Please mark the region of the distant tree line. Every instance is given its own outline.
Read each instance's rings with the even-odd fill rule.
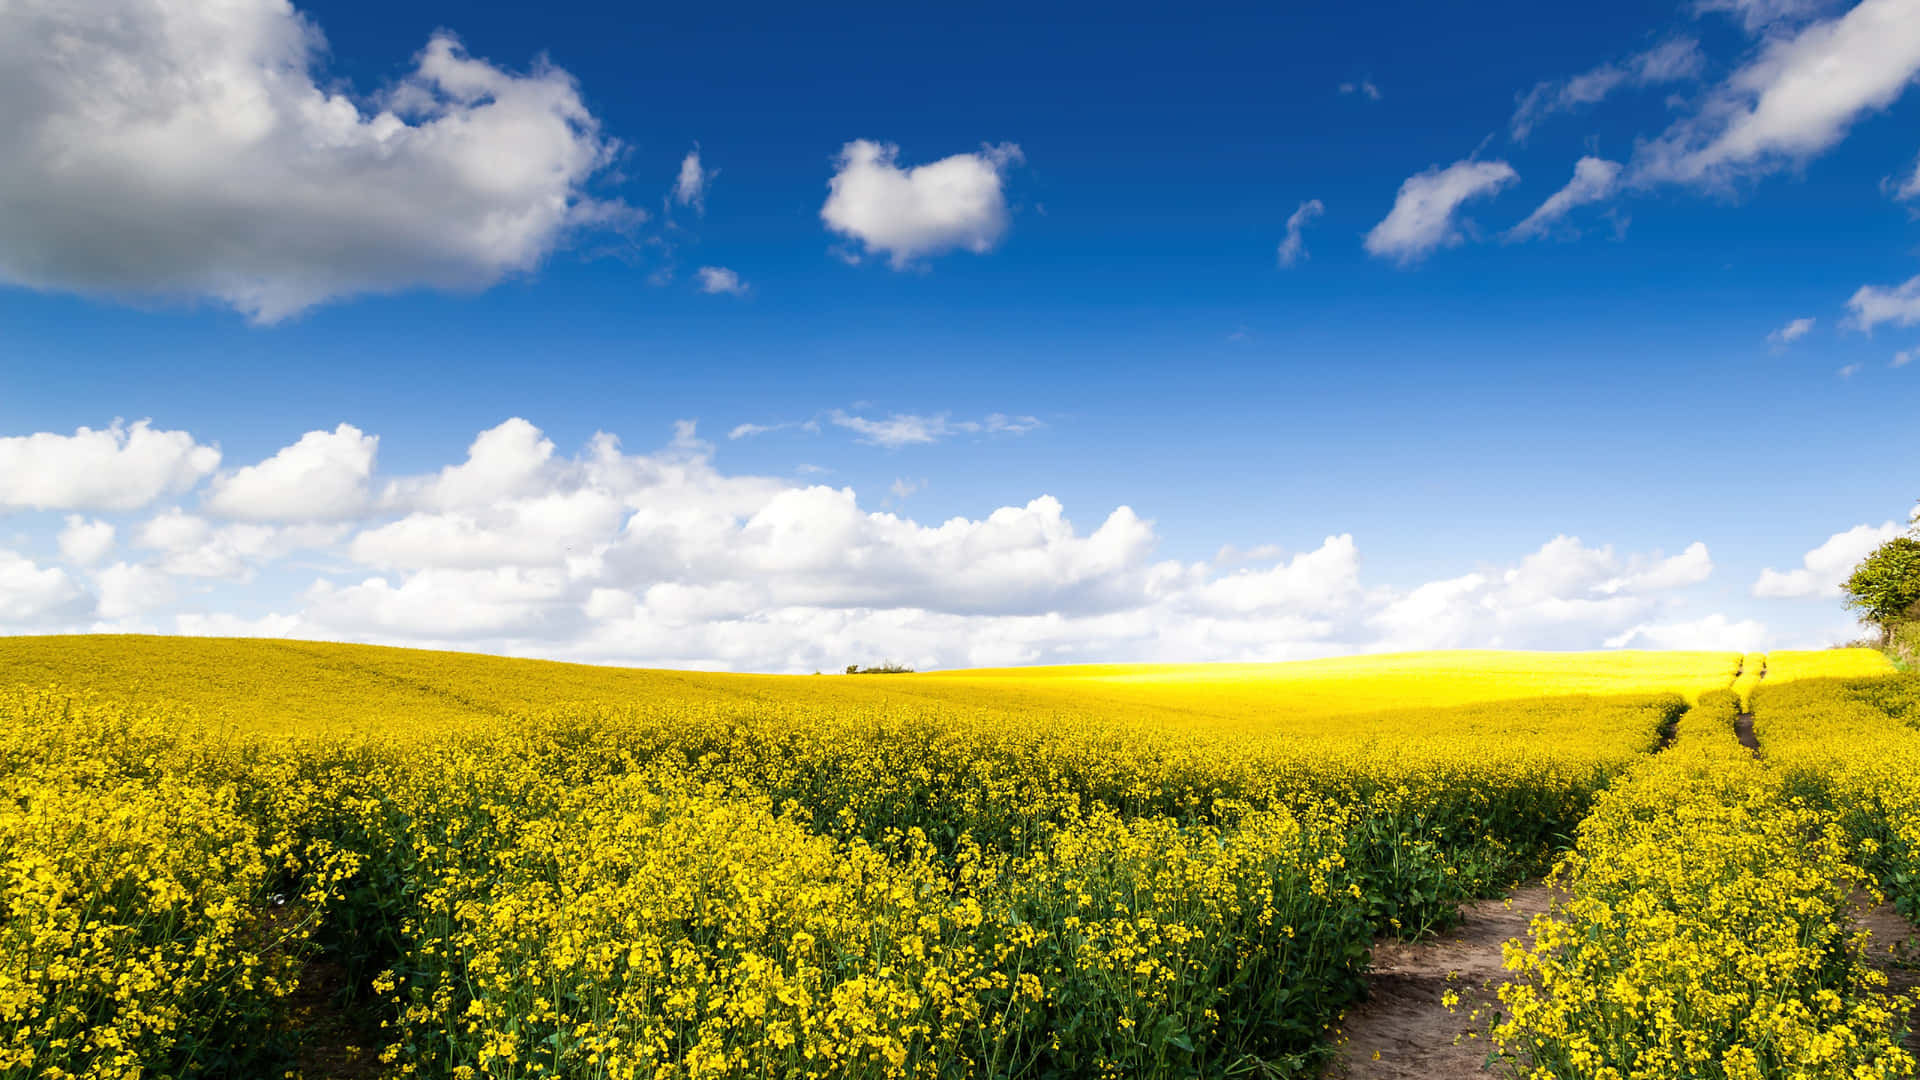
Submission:
[[[914,669],[897,663],[891,660],[887,660],[878,665],[864,666],[857,664],[850,664],[845,669],[845,674],[851,675],[912,673]]]

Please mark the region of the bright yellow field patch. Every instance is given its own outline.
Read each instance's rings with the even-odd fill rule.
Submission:
[[[1775,684],[1808,678],[1861,678],[1895,674],[1897,669],[1886,655],[1878,650],[1859,648],[1845,648],[1807,651],[1778,651],[1767,654],[1767,682]]]
[[[427,727],[571,705],[773,705],[821,709],[936,707],[1003,714],[1078,715],[1149,724],[1264,733],[1317,732],[1328,718],[1570,695],[1632,696],[1677,693],[1693,701],[1703,691],[1727,686],[1741,666],[1740,653],[1619,651],[1568,653],[1461,651],[1380,655],[1277,664],[1111,665],[971,670],[888,676],[770,676],[620,668],[371,646],[252,639],[70,636],[0,638],[0,686],[59,687],[125,700],[164,701],[237,726],[278,730],[348,727],[371,732]]]

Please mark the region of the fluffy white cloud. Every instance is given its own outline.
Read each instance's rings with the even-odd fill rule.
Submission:
[[[1051,496],[933,523],[865,506],[852,489],[725,473],[689,423],[656,451],[630,454],[606,433],[567,456],[527,420],[513,419],[476,435],[462,461],[423,475],[385,479],[351,522],[287,525],[213,520],[170,507],[128,531],[129,543],[148,557],[122,559],[91,575],[92,597],[63,570],[0,554],[0,624],[38,628],[173,626],[179,633],[293,636],[452,647],[618,663],[808,671],[891,657],[919,667],[1112,660],[1274,660],[1391,648],[1482,646],[1588,648],[1612,639],[1655,640],[1662,627],[1683,622],[1675,598],[1713,571],[1704,543],[1672,556],[1623,554],[1561,536],[1513,563],[1404,589],[1366,582],[1356,537],[1333,534],[1311,549],[1223,548],[1215,560],[1191,562],[1159,556],[1156,526],[1124,505],[1082,526]],[[209,579],[251,582],[249,607],[266,598],[268,615],[218,610],[225,592],[186,585]],[[1003,417],[926,425],[927,432],[1014,430],[1031,420]],[[72,542],[107,552],[89,519],[74,518]],[[270,599],[295,574],[305,583]]]
[[[59,509],[136,510],[163,496],[187,491],[220,464],[218,448],[198,444],[188,432],[155,430],[146,419],[128,426],[117,420],[108,429],[79,428],[73,436],[44,432],[22,436],[0,437],[0,512],[12,509]],[[4,213],[0,211],[0,230],[5,230]]]
[[[845,145],[820,216],[828,228],[860,242],[870,254],[886,253],[895,268],[904,268],[920,257],[956,249],[982,254],[993,249],[1007,229],[1009,215],[1004,190],[1005,172],[1023,160],[1019,146],[1009,143],[983,147],[979,152],[954,155],[929,164],[903,168],[896,164],[898,146],[858,139]]]
[[[1592,156],[1584,156],[1578,160],[1573,177],[1568,184],[1547,199],[1526,218],[1507,233],[1508,239],[1525,239],[1544,235],[1557,223],[1575,208],[1602,200],[1612,195],[1617,188],[1619,174],[1623,168],[1621,164]]]
[[[422,287],[481,289],[509,273],[532,270],[575,227],[635,219],[634,211],[587,196],[585,186],[614,154],[568,73],[542,61],[522,75],[470,56],[445,32],[432,37],[407,73],[371,100],[353,95],[319,68],[327,47],[318,27],[283,0],[176,3],[159,0],[14,0],[0,38],[0,280],[30,287],[109,295],[215,298],[259,323],[272,323],[335,297]]]
[[[685,156],[678,171],[673,192],[673,199],[676,203],[693,208],[696,213],[703,214],[705,209],[705,197],[707,188],[712,179],[718,175],[717,169],[710,172],[703,169],[699,151],[697,147]]]
[[[1792,320],[1780,328],[1768,334],[1768,342],[1778,348],[1782,348],[1800,339],[1810,332],[1816,323],[1816,319],[1812,317],[1801,317]]]
[[[1752,587],[1753,596],[1765,598],[1817,597],[1837,600],[1839,588],[1859,562],[1880,545],[1900,535],[1904,530],[1892,521],[1878,526],[1860,525],[1834,535],[1804,556],[1802,568],[1782,572],[1769,567],[1763,570]]]
[[[1652,47],[1620,63],[1606,63],[1566,80],[1540,82],[1520,98],[1510,125],[1511,137],[1517,141],[1524,141],[1534,128],[1551,115],[1570,112],[1600,102],[1617,89],[1627,86],[1647,86],[1693,78],[1699,74],[1704,62],[1696,41],[1688,38],[1676,38]]]
[[[65,617],[76,617],[85,612],[86,595],[64,570],[54,567],[42,568],[25,556],[0,548],[0,626],[29,628]]]
[[[144,522],[136,535],[135,546],[160,552],[159,569],[173,575],[241,581],[252,580],[260,566],[300,550],[329,546],[345,536],[348,526],[315,524],[282,527],[245,523],[216,526],[203,518],[172,508]]]
[[[57,545],[63,560],[73,566],[89,567],[103,559],[113,548],[116,530],[112,523],[96,520],[89,520],[79,515],[67,515],[64,529],[58,534]]]
[[[1308,257],[1302,233],[1305,226],[1323,214],[1325,208],[1319,199],[1304,201],[1287,219],[1285,236],[1278,249],[1277,255],[1279,266],[1290,267]]]
[[[1662,623],[1640,624],[1606,641],[1609,648],[1635,648],[1669,650],[1694,650],[1750,652],[1761,650],[1770,643],[1769,631],[1764,623],[1750,619],[1735,621],[1716,613],[1699,619]]]
[[[348,423],[341,423],[333,432],[311,431],[264,461],[215,478],[204,504],[216,515],[250,521],[307,522],[342,520],[356,516],[369,502],[369,485],[379,437],[367,435]]]
[[[979,421],[953,421],[947,415],[893,414],[883,419],[873,419],[835,410],[829,417],[831,424],[857,433],[860,441],[893,449],[908,445],[933,443],[958,434],[1022,434],[1044,426],[1036,417],[994,413]]]
[[[1916,276],[1895,287],[1861,286],[1846,303],[1852,313],[1851,324],[1858,328],[1869,332],[1879,323],[1890,323],[1900,326],[1910,326],[1920,321],[1920,276]]]
[[[723,267],[701,267],[696,271],[702,291],[709,294],[720,294],[743,295],[748,291],[748,287],[734,270]]]
[[[1769,39],[1756,57],[1711,91],[1696,111],[1674,123],[1663,135],[1642,145],[1634,157],[1633,177],[1638,183],[1671,182],[1719,186],[1738,178],[1800,163],[1838,143],[1861,114],[1890,106],[1920,73],[1920,4],[1913,0],[1864,0],[1842,15],[1810,24],[1793,33]]]
[[[1403,265],[1418,261],[1439,247],[1459,244],[1464,238],[1454,219],[1457,211],[1468,200],[1488,195],[1517,180],[1519,175],[1504,161],[1483,162],[1464,160],[1442,169],[1436,166],[1403,181],[1391,212],[1365,236],[1365,249],[1373,255],[1395,259]]]
[[[1659,596],[1705,579],[1712,569],[1706,545],[1697,543],[1671,559],[1620,557],[1610,547],[1590,548],[1574,537],[1559,536],[1505,571],[1486,570],[1426,584],[1391,599],[1369,622],[1385,643],[1395,648],[1421,649],[1463,646],[1518,648],[1583,648],[1615,635],[1642,621],[1657,608]]]
[[[93,583],[97,592],[97,616],[106,619],[121,619],[162,609],[174,601],[176,593],[172,577],[159,568],[122,562],[117,562],[93,574]]]

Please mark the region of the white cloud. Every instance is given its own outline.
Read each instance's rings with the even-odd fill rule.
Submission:
[[[1718,613],[1701,618],[1676,622],[1640,624],[1608,640],[1607,647],[1673,650],[1733,651],[1745,652],[1758,651],[1770,644],[1769,632],[1765,624],[1749,618],[1735,622]]]
[[[176,594],[172,578],[162,570],[147,566],[117,562],[93,574],[93,582],[97,592],[97,616],[106,619],[121,619],[152,612],[166,607],[175,600]]]
[[[1906,366],[1914,360],[1916,356],[1920,356],[1920,348],[1897,351],[1889,366],[1897,368]]]
[[[1290,267],[1308,257],[1302,233],[1304,227],[1323,214],[1325,208],[1319,199],[1313,199],[1301,203],[1287,220],[1285,237],[1279,246],[1277,255],[1279,266]]]
[[[67,515],[65,526],[57,536],[57,545],[63,560],[72,566],[89,567],[103,559],[114,547],[116,527],[107,522],[87,519],[79,515]]]
[[[1882,322],[1904,327],[1920,322],[1920,276],[1916,276],[1895,287],[1861,286],[1846,303],[1852,313],[1851,324],[1860,329],[1869,331]]]
[[[345,525],[310,524],[284,527],[246,523],[216,526],[205,519],[175,508],[166,510],[143,523],[134,540],[138,547],[161,552],[159,568],[167,574],[245,582],[252,580],[261,565],[279,559],[297,550],[325,547],[338,541],[348,531]]]
[[[680,205],[691,207],[699,214],[704,214],[706,190],[712,179],[718,176],[718,170],[708,171],[703,169],[699,151],[697,146],[682,159],[673,192],[673,200]]]
[[[896,164],[898,146],[857,139],[843,148],[821,216],[827,227],[863,244],[868,254],[886,253],[897,270],[918,258],[960,248],[982,255],[992,249],[1006,231],[1009,217],[1003,188],[1006,171],[1023,160],[1019,146],[1009,143],[984,147],[977,153],[957,154],[932,163],[905,169]]]
[[[1704,543],[1672,555],[1620,553],[1561,536],[1516,561],[1404,589],[1367,583],[1356,537],[1338,533],[1303,551],[1258,544],[1195,563],[1159,556],[1156,525],[1124,505],[1080,526],[1049,496],[928,523],[863,505],[853,489],[723,472],[689,422],[654,452],[626,453],[612,435],[598,433],[573,455],[561,454],[535,425],[518,417],[476,435],[462,461],[420,475],[385,478],[351,523],[287,525],[217,521],[169,507],[129,531],[129,544],[149,557],[122,559],[92,576],[92,596],[63,571],[0,555],[0,624],[36,627],[173,628],[181,633],[280,635],[435,646],[635,664],[808,671],[891,657],[916,666],[1117,660],[1274,660],[1393,648],[1476,646],[1583,648],[1691,619],[1675,605],[1713,570]],[[976,421],[919,417],[928,436],[1022,428],[1032,419],[999,415]],[[244,614],[225,605],[236,590],[188,588],[182,579],[250,582]],[[905,499],[921,486],[898,481],[890,498]]]
[[[1834,535],[1804,556],[1802,568],[1782,572],[1769,567],[1762,571],[1752,588],[1753,596],[1765,598],[1789,598],[1815,596],[1828,599],[1837,599],[1840,586],[1863,559],[1880,545],[1902,534],[1904,530],[1892,521],[1879,526],[1861,525]]]
[[[1036,417],[994,413],[979,421],[954,421],[945,413],[930,415],[894,413],[883,419],[868,418],[835,409],[829,416],[830,423],[857,433],[859,441],[892,449],[909,445],[928,444],[959,434],[1022,434],[1044,426]]]
[[[215,477],[205,503],[210,511],[225,517],[251,521],[309,522],[342,520],[356,516],[369,502],[368,486],[379,439],[343,422],[332,432],[314,430],[262,462]]]
[[[1547,199],[1526,218],[1507,233],[1508,239],[1525,239],[1544,235],[1557,223],[1575,208],[1603,200],[1614,193],[1622,166],[1618,163],[1592,156],[1584,156],[1578,160],[1573,177],[1568,184]]]
[[[1816,322],[1814,317],[1801,317],[1792,320],[1780,328],[1769,333],[1767,338],[1768,342],[1777,348],[1782,348],[1803,337],[1812,330]]]
[[[1850,379],[1864,370],[1864,365],[1860,363],[1855,363],[1842,366],[1837,371],[1837,375],[1843,379]]]
[[[216,447],[199,445],[188,432],[155,430],[146,419],[127,426],[117,419],[106,429],[79,428],[72,437],[47,432],[0,438],[0,511],[15,509],[133,510],[162,497],[187,491],[218,466],[221,454]],[[0,214],[0,229],[5,229],[4,214]]]
[[[1627,86],[1647,86],[1695,78],[1705,62],[1696,41],[1688,38],[1676,38],[1658,44],[1620,63],[1606,63],[1566,80],[1540,82],[1520,98],[1510,124],[1511,137],[1517,141],[1524,141],[1535,127],[1553,114],[1568,113],[1603,100],[1617,89]]]
[[[720,294],[743,295],[748,291],[748,287],[733,270],[725,267],[700,267],[697,272],[702,291],[708,294]]]
[[[895,499],[905,499],[925,488],[926,484],[925,480],[912,480],[905,478],[896,478],[888,490]]]
[[[1920,160],[1916,160],[1912,175],[1894,187],[1894,198],[1901,200],[1920,198]],[[1893,186],[1890,180],[1888,186]]]
[[[1378,101],[1382,99],[1383,95],[1376,85],[1369,79],[1363,79],[1356,82],[1352,81],[1344,82],[1339,85],[1339,92],[1345,95],[1359,94],[1371,101]]]
[[[1920,69],[1920,8],[1914,0],[1864,0],[1841,16],[1807,25],[1794,33],[1769,39],[1755,58],[1713,89],[1695,112],[1675,122],[1663,135],[1642,145],[1634,157],[1633,179],[1638,183],[1671,182],[1721,187],[1743,176],[1756,175],[1800,163],[1836,145],[1860,115],[1889,106],[1907,89]]]
[[[84,613],[86,595],[64,570],[52,567],[42,568],[26,557],[12,551],[0,549],[0,626],[31,627],[63,617],[73,617]]]
[[[1391,212],[1366,235],[1365,249],[1375,256],[1392,258],[1404,265],[1420,260],[1439,247],[1461,243],[1464,239],[1455,221],[1456,211],[1468,200],[1492,194],[1518,179],[1517,173],[1504,161],[1481,162],[1464,160],[1442,169],[1436,166],[1403,181]]]
[[[437,32],[398,81],[372,99],[355,96],[319,67],[327,49],[319,28],[284,0],[173,3],[162,0],[14,0],[0,49],[0,279],[23,286],[112,296],[213,299],[265,324],[335,298],[424,287],[473,290],[535,267],[576,228],[636,220],[635,211],[590,197],[584,189],[617,151],[584,104],[572,76],[542,61],[520,75],[467,55],[453,36]]]

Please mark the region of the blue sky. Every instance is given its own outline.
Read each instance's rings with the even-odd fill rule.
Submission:
[[[241,3],[186,14],[151,0],[32,0],[0,41],[0,629],[291,633],[631,662],[792,670],[891,656],[928,666],[1089,658],[1245,659],[1395,647],[1822,644],[1850,633],[1834,575],[1907,521],[1920,463],[1920,347],[1919,2],[1726,0],[1704,5],[974,6],[964,17],[891,5],[646,12],[611,4]],[[503,456],[471,465],[457,497],[429,484],[490,430]],[[587,462],[597,432],[618,436],[627,466]]]

